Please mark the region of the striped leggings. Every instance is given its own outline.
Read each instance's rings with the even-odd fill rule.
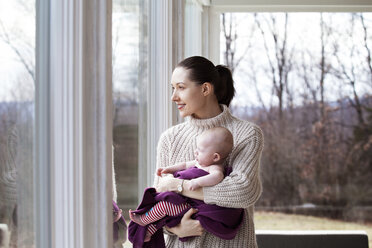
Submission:
[[[186,203],[185,203],[178,205],[165,201],[161,201],[157,203],[149,210],[149,211],[144,214],[140,216],[141,221],[146,225],[148,225],[148,230],[152,236],[156,231],[157,230],[153,224],[149,224],[155,222],[165,217],[166,216],[176,216],[179,214],[184,210],[190,207],[190,205]]]

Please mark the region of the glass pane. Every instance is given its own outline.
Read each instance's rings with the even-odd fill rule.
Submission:
[[[232,112],[241,118],[257,123],[264,130],[265,140],[261,171],[264,189],[261,198],[257,203],[255,220],[258,229],[353,229],[366,230],[371,238],[372,226],[363,224],[372,221],[372,193],[371,189],[372,175],[372,70],[371,58],[372,40],[372,15],[367,13],[225,13],[221,15],[221,63],[227,64],[233,71],[236,84],[236,96],[232,103]]]
[[[113,126],[114,161],[116,176],[118,205],[123,211],[123,215],[126,220],[129,220],[128,209],[135,209],[138,203],[138,166],[139,162],[146,160],[146,152],[140,158],[138,157],[140,132],[145,133],[145,127],[139,125],[140,114],[145,112],[146,100],[143,96],[143,90],[140,86],[142,81],[146,79],[148,74],[147,67],[147,38],[147,5],[146,1],[138,0],[113,0],[113,7],[112,37],[113,55],[113,97],[114,115]],[[128,240],[126,246],[131,246]]]
[[[195,1],[191,0],[186,0],[185,5],[185,11],[184,34],[184,49],[185,57],[188,57],[202,54],[202,31],[201,27],[202,27],[201,23],[202,19],[202,9],[199,4]]]
[[[34,112],[35,66],[35,1],[0,1],[0,100],[0,223],[6,225],[10,232],[9,247],[34,247],[33,210],[33,146]],[[5,238],[0,235],[0,239]]]

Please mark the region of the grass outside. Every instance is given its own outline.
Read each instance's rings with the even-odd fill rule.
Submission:
[[[300,215],[292,214],[279,213],[275,212],[255,212],[255,218],[254,222],[257,230],[359,230],[366,231],[369,241],[369,247],[372,247],[372,223],[360,223],[348,222],[326,218],[317,217]]]
[[[317,217],[300,215],[279,213],[269,212],[262,212],[258,211],[260,212],[255,212],[255,220],[256,230],[361,230],[366,231],[369,241],[369,247],[372,247],[372,223],[362,224],[364,223],[356,223],[330,219],[326,218]],[[124,248],[132,247],[131,243],[128,241],[124,244]]]

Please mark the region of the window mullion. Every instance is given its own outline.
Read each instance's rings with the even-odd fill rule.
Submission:
[[[40,1],[38,7],[37,60],[38,80],[36,90],[36,171],[35,176],[36,212],[37,247],[97,247],[112,247],[112,172],[111,167],[112,121],[111,48],[111,0],[94,0]]]

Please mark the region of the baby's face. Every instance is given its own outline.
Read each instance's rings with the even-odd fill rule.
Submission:
[[[195,151],[195,158],[198,163],[202,166],[208,166],[214,164],[213,158],[214,158],[215,151],[214,146],[211,140],[203,137],[199,137],[198,139],[197,137],[197,147]]]

